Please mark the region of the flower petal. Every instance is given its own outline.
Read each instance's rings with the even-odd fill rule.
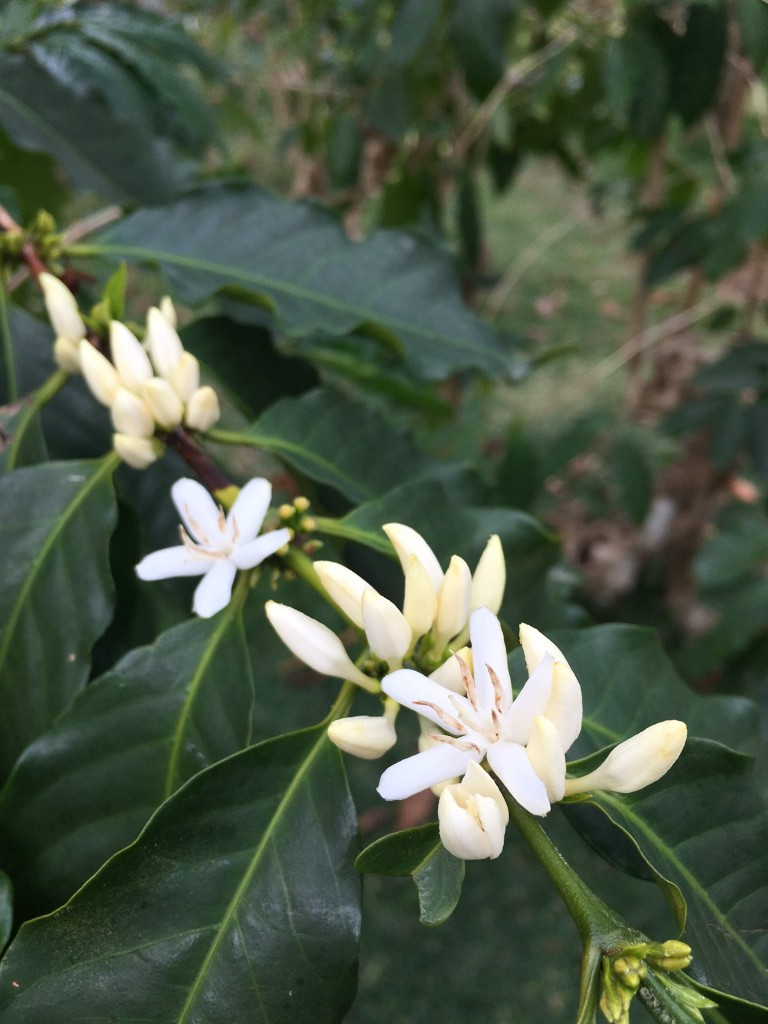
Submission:
[[[661,778],[677,760],[681,753],[687,737],[687,727],[683,722],[672,720],[657,723],[614,747],[602,764],[588,775],[575,779],[566,779],[566,795],[602,789],[622,793],[631,793],[647,786]]]
[[[490,538],[480,558],[472,578],[471,597],[471,611],[484,606],[496,614],[501,606],[506,580],[506,570],[503,550],[499,536],[494,534]]]
[[[500,742],[491,746],[486,753],[490,766],[511,794],[520,805],[531,813],[537,815],[546,815],[550,809],[550,803],[547,797],[545,786],[534,770],[524,748],[517,743]]]
[[[366,590],[370,588],[370,584],[356,573],[341,564],[329,561],[316,561],[314,566],[321,583],[328,594],[350,621],[360,628],[363,629],[362,598]]]
[[[175,482],[171,489],[171,496],[190,536],[196,541],[214,550],[219,550],[225,540],[222,531],[223,516],[211,495],[201,484],[191,478],[181,478]]]
[[[215,562],[210,570],[199,583],[195,591],[192,611],[204,618],[209,618],[225,607],[229,602],[231,598],[232,587],[237,570],[235,565],[228,559],[220,559]]]
[[[502,693],[502,710],[506,710],[512,702],[512,688],[507,659],[507,655],[500,623],[494,614],[484,607],[473,612],[470,618],[470,634],[473,654],[474,678],[476,686],[478,705],[489,712],[494,706],[494,687],[488,671],[488,665],[492,668],[501,685]]]
[[[247,570],[255,567],[290,541],[292,533],[286,527],[281,529],[269,532],[235,548],[229,558],[238,569]]]
[[[448,743],[439,743],[434,746],[410,757],[391,766],[382,774],[378,788],[379,793],[385,800],[396,800],[403,799],[439,783],[463,775],[470,760],[479,760],[481,756],[472,751],[463,751]]]
[[[327,675],[349,680],[369,690],[374,686],[373,680],[366,676],[352,662],[340,638],[326,626],[294,608],[272,601],[266,601],[265,608],[268,619],[282,640],[294,655],[316,671]]]
[[[544,715],[551,697],[553,670],[553,661],[547,654],[534,670],[504,717],[504,736],[517,743],[527,744],[532,733],[534,720],[538,715]]]
[[[472,579],[468,565],[461,557],[453,555],[439,592],[437,610],[434,626],[434,651],[441,654],[450,639],[457,636],[465,627],[469,616]]]
[[[537,716],[534,722],[534,729],[526,749],[528,757],[536,773],[545,785],[549,802],[554,803],[560,801],[564,797],[566,762],[558,731],[553,723],[543,716]]]
[[[406,558],[403,613],[412,629],[413,635],[417,639],[427,633],[432,626],[437,610],[437,595],[431,579],[423,563],[412,553]]]
[[[567,663],[566,658],[553,642],[532,626],[522,623],[519,628],[519,638],[524,654],[528,673],[530,675],[544,656],[548,654],[556,661]]]
[[[566,663],[558,661],[553,666],[551,695],[545,711],[545,717],[551,721],[558,731],[562,750],[566,753],[581,731],[582,719],[582,692],[574,673]]]
[[[436,594],[443,582],[444,575],[437,558],[425,539],[412,528],[403,524],[395,523],[384,524],[382,528],[387,535],[399,558],[404,574],[408,572],[408,562],[409,556],[414,555],[421,563],[429,576]]]
[[[140,579],[148,581],[165,579],[175,577],[203,575],[211,569],[212,559],[197,555],[181,545],[159,550],[148,555],[136,565],[135,572]]]
[[[400,610],[390,601],[368,586],[362,597],[362,611],[364,627],[371,651],[377,657],[388,663],[390,669],[401,666],[403,658],[411,645],[412,637],[411,628]]]
[[[124,385],[134,391],[138,392],[144,383],[150,380],[153,375],[153,370],[148,356],[138,339],[126,325],[113,319],[110,323],[110,350],[115,367]]]
[[[460,735],[467,731],[464,727],[457,728],[456,724],[460,713],[471,713],[471,708],[466,697],[451,692],[437,682],[430,679],[411,669],[401,669],[384,677],[381,685],[382,691],[399,703],[410,708],[453,735]]]
[[[272,487],[269,481],[263,478],[254,478],[242,487],[227,516],[227,523],[229,527],[237,527],[238,544],[252,540],[258,535],[269,507],[272,491]]]

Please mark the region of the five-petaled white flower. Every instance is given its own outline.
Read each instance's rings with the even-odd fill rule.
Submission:
[[[204,576],[194,593],[193,611],[202,617],[210,617],[228,604],[236,572],[254,568],[288,542],[291,536],[290,530],[283,528],[258,536],[268,509],[271,497],[271,484],[263,478],[253,479],[241,489],[227,516],[204,487],[192,479],[182,478],[172,486],[171,495],[184,524],[179,527],[182,541],[181,545],[159,550],[145,557],[136,567],[136,573],[142,580],[156,580],[180,576]]]

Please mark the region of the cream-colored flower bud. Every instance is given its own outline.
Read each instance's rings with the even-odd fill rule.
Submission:
[[[412,634],[409,624],[398,608],[390,601],[370,587],[365,590],[362,600],[362,610],[363,624],[371,651],[377,657],[387,662],[390,672],[402,667],[402,661],[411,644]]]
[[[80,365],[83,375],[90,390],[96,399],[105,406],[110,407],[121,385],[121,380],[117,371],[110,361],[92,345],[88,341],[82,340],[79,346]]]
[[[269,600],[265,606],[267,617],[285,645],[302,661],[319,673],[351,681],[370,691],[378,691],[378,685],[353,664],[339,637],[324,625],[294,608]]]
[[[522,623],[519,628],[519,638],[524,653],[528,674],[532,673],[541,660],[548,654],[555,661],[567,664],[566,658],[553,642],[532,626]]]
[[[408,558],[413,555],[421,562],[429,577],[436,593],[442,585],[444,574],[434,553],[423,537],[410,527],[403,524],[390,523],[383,525],[383,529],[393,546],[398,556],[404,573],[408,572]]]
[[[159,306],[160,311],[168,323],[175,328],[177,327],[177,313],[173,302],[170,296],[166,295],[161,298]]]
[[[472,578],[468,565],[460,556],[453,555],[438,595],[438,604],[433,631],[434,637],[433,650],[439,654],[451,638],[458,636],[466,625],[469,615]]]
[[[172,430],[179,426],[182,420],[184,412],[183,403],[171,385],[166,381],[158,377],[154,377],[146,382],[142,390],[143,396],[156,422],[165,429]]]
[[[657,781],[672,767],[682,751],[687,735],[687,727],[682,721],[668,720],[653,725],[615,747],[600,766],[588,775],[575,779],[566,779],[565,794],[569,795],[596,790],[606,790],[623,793],[635,792]]]
[[[490,609],[494,614],[498,613],[502,603],[506,580],[506,570],[503,549],[499,536],[494,534],[489,540],[482,554],[472,577],[470,612],[482,607]]]
[[[437,594],[428,573],[419,559],[414,555],[409,555],[406,560],[403,613],[411,628],[415,640],[424,635],[432,628],[437,610]]]
[[[54,359],[57,365],[62,369],[71,374],[78,374],[81,372],[80,361],[80,341],[63,336],[56,338],[53,349]]]
[[[131,436],[123,433],[114,433],[113,438],[113,447],[122,460],[132,467],[139,470],[145,469],[160,457],[163,452],[163,445],[155,439]]]
[[[113,320],[110,324],[110,348],[115,367],[124,385],[139,394],[143,385],[152,378],[153,374],[152,366],[144,349],[134,334],[125,324]]]
[[[74,295],[60,279],[49,273],[44,272],[38,275],[38,281],[42,289],[47,314],[57,336],[75,341],[85,338],[87,332]]]
[[[325,590],[347,618],[359,628],[364,628],[362,609],[362,600],[364,592],[371,587],[363,578],[342,564],[322,560],[314,563],[314,568]]]
[[[466,686],[464,680],[464,669],[471,675],[473,667],[472,652],[469,647],[462,647],[451,656],[439,667],[430,674],[429,678],[437,682],[442,686],[454,692],[464,695],[466,694]]]
[[[155,369],[159,375],[169,382],[173,380],[174,372],[184,352],[183,345],[175,328],[158,307],[150,307],[147,316],[147,326],[145,343],[150,354]]]
[[[393,747],[397,738],[394,726],[389,717],[383,716],[357,716],[339,719],[331,723],[328,728],[328,737],[340,749],[359,758],[368,759],[377,759]]]
[[[188,402],[184,419],[187,426],[198,431],[204,432],[210,429],[218,420],[220,416],[220,407],[217,394],[212,387],[205,385],[195,391]]]
[[[117,432],[134,437],[148,438],[153,436],[155,429],[155,421],[146,403],[133,392],[125,388],[119,388],[111,407],[111,420]]]
[[[185,351],[182,355],[175,368],[170,382],[183,402],[187,404],[200,385],[200,372],[199,363],[196,357],[190,353]]]
[[[554,724],[544,716],[535,716],[532,734],[526,748],[528,758],[534,770],[545,786],[550,804],[562,800],[565,792],[565,776],[566,766],[565,757],[558,732]]]
[[[438,806],[439,827],[441,840],[446,849],[455,856],[467,860],[495,858],[502,852],[505,831],[509,818],[508,808],[501,793],[492,778],[475,761],[470,761],[461,783],[446,786],[441,793]]]

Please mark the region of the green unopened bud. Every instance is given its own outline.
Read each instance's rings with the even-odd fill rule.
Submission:
[[[278,515],[281,520],[286,521],[293,517],[295,510],[294,506],[284,503],[278,507]]]
[[[622,956],[613,961],[613,971],[623,986],[631,990],[635,990],[639,987],[641,980],[647,975],[647,968],[637,956]]]
[[[308,533],[314,531],[317,527],[317,522],[315,518],[310,516],[303,516],[300,521],[299,527],[302,532]]]
[[[688,967],[692,961],[692,951],[689,945],[679,940],[668,940],[662,943],[646,943],[628,948],[625,952],[630,952],[645,960],[652,966],[665,971],[671,971],[682,970]]]
[[[169,383],[161,378],[154,377],[145,384],[143,390],[143,396],[155,420],[165,429],[172,430],[181,424],[184,411],[183,403]]]
[[[206,385],[197,389],[192,395],[187,405],[185,417],[185,422],[190,428],[204,432],[210,429],[218,420],[220,416],[220,409],[218,397],[212,387]]]

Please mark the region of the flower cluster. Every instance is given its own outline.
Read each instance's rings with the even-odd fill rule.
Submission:
[[[202,485],[191,479],[182,478],[173,485],[171,495],[182,520],[180,531],[182,544],[157,551],[145,557],[136,567],[136,574],[143,580],[155,580],[183,576],[203,576],[195,591],[193,611],[202,617],[210,617],[229,604],[236,571],[253,569],[291,540],[291,531],[286,528],[277,529],[258,536],[269,508],[272,489],[267,479],[255,478],[242,487],[227,516]]]
[[[135,468],[144,470],[162,454],[162,444],[155,436],[157,430],[171,431],[183,424],[192,429],[204,431],[213,426],[220,416],[218,397],[209,385],[200,386],[200,368],[197,359],[184,349],[176,329],[176,316],[173,304],[167,296],[148,312],[144,345],[126,325],[113,319],[110,324],[109,345],[112,362],[87,340],[87,331],[74,297],[67,287],[55,276],[43,272],[39,277],[48,314],[55,331],[54,356],[59,366],[71,373],[82,373],[94,397],[110,410],[114,428],[113,445],[122,459]]]

